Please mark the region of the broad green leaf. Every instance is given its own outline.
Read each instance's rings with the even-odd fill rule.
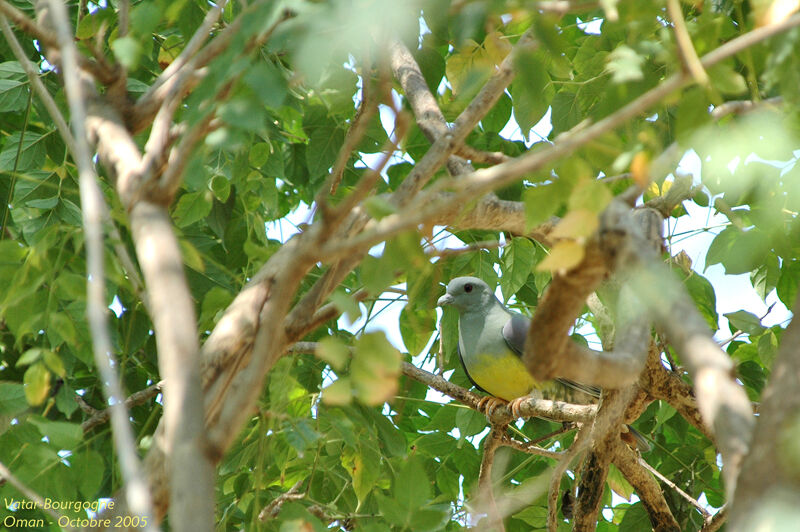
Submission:
[[[344,134],[341,129],[337,127],[336,123],[329,118],[324,108],[320,107],[313,107],[303,118],[303,128],[308,136],[308,144],[305,154],[305,161],[307,165],[309,175],[314,179],[326,175],[335,161],[344,140]]]
[[[545,65],[535,53],[522,53],[515,58],[515,65],[519,71],[510,91],[514,106],[514,116],[520,127],[523,136],[526,140],[530,131],[543,117],[555,95],[555,91]]]
[[[52,444],[61,449],[73,449],[83,440],[83,433],[80,424],[54,421],[38,416],[31,416],[28,421],[36,426],[39,430]]]
[[[86,500],[92,500],[97,494],[101,486],[104,475],[106,469],[104,460],[101,454],[93,450],[83,450],[85,451],[73,453],[70,457],[70,466],[75,472],[75,477],[81,479],[77,486],[79,491]]]
[[[798,291],[798,287],[800,284],[800,262],[794,261],[784,263],[781,268],[777,283],[777,295],[787,308],[791,309],[795,307]]]
[[[413,357],[420,353],[427,345],[435,329],[435,311],[426,309],[414,309],[407,304],[400,313],[399,324],[401,335],[406,348]]]
[[[624,499],[630,502],[634,491],[634,489],[621,472],[612,464],[609,467],[607,479],[608,484],[615,493]]]
[[[46,136],[32,131],[26,131],[24,136],[17,132],[11,133],[5,140],[3,144],[3,148],[0,152],[0,171],[14,171],[23,172],[34,169],[39,169],[44,165],[46,153],[45,144]]]
[[[178,201],[175,207],[173,214],[177,227],[186,227],[205,218],[211,212],[212,202],[208,196],[210,193],[206,191],[200,191],[183,194]]]
[[[131,36],[127,36],[114,40],[111,44],[111,48],[117,61],[129,70],[136,70],[141,59],[143,52],[140,42],[135,38]]]
[[[608,72],[612,74],[612,82],[619,84],[641,80],[645,77],[641,69],[645,59],[634,50],[628,46],[623,44],[617,47],[608,57],[608,62],[606,66]]]
[[[26,108],[28,97],[28,88],[26,82],[10,79],[0,79],[0,112],[18,112]]]
[[[753,314],[743,310],[724,314],[724,315],[729,321],[733,332],[740,330],[750,335],[757,335],[762,333],[764,329],[759,318]]]
[[[501,270],[503,274],[500,278],[500,284],[503,296],[507,300],[520,289],[527,280],[533,269],[535,258],[535,247],[532,241],[526,238],[518,237],[513,239],[504,247],[501,259]]]
[[[0,381],[0,416],[5,417],[10,417],[24,411],[28,406],[26,398],[24,385],[16,382]]]

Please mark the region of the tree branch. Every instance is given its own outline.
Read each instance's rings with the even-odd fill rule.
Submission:
[[[55,27],[58,43],[60,47],[65,90],[72,118],[74,158],[78,169],[82,217],[87,249],[87,316],[92,339],[94,358],[100,373],[107,399],[111,404],[111,419],[115,443],[126,485],[126,498],[133,511],[147,519],[146,530],[157,530],[151,518],[153,514],[152,504],[139,461],[133,433],[130,426],[127,409],[124,404],[119,376],[116,371],[106,305],[103,231],[102,226],[104,200],[97,184],[87,138],[84,93],[89,82],[80,79],[78,57],[65,6],[57,0],[49,0],[50,20]]]
[[[125,399],[124,404],[127,409],[143,404],[155,397],[163,390],[163,380],[159,382],[139,391],[133,393]],[[81,423],[81,429],[85,434],[94,428],[108,421],[110,416],[110,408],[100,410],[91,408],[90,417]],[[76,400],[80,397],[76,395]],[[81,397],[79,404],[82,400]]]
[[[636,457],[636,452],[619,442],[613,449],[614,454],[612,460],[615,465],[635,490],[637,495],[645,507],[654,530],[660,532],[680,532],[680,527],[672,513],[656,480],[646,470],[655,471],[643,459]]]
[[[734,531],[747,530],[758,523],[772,520],[771,512],[780,512],[781,520],[785,519],[789,522],[800,515],[797,505],[788,501],[796,501],[800,493],[800,478],[797,467],[797,432],[800,425],[800,396],[792,391],[800,390],[800,319],[800,297],[798,297],[792,310],[795,317],[783,333],[781,345],[773,365],[769,382],[762,393],[759,414],[749,452],[742,465],[742,476],[732,499],[729,529]]]

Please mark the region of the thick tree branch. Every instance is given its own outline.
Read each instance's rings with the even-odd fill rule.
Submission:
[[[800,322],[797,318],[800,314],[800,296],[793,307],[794,318],[783,334],[779,351],[773,366],[770,379],[762,394],[758,418],[749,454],[744,459],[741,478],[732,499],[729,529],[733,531],[751,530],[760,523],[769,522],[776,511],[785,522],[796,522],[800,515],[796,502],[800,496],[800,471],[798,457],[797,434],[800,427],[800,394],[795,392],[800,389]]]
[[[122,389],[113,354],[113,349],[106,305],[103,228],[104,200],[97,184],[87,136],[84,94],[91,85],[80,78],[77,51],[74,44],[65,6],[57,0],[49,0],[49,8],[51,13],[50,20],[55,27],[58,43],[61,47],[61,57],[65,89],[72,118],[74,159],[78,168],[83,225],[86,238],[87,268],[87,312],[95,362],[99,370],[108,400],[111,404],[111,418],[116,449],[120,459],[122,473],[126,483],[126,499],[132,510],[147,520],[146,530],[157,530],[152,518],[153,514],[152,504],[138,457],[134,436],[128,418],[128,412],[123,400]]]
[[[662,491],[658,483],[648,471],[649,465],[636,455],[635,451],[622,444],[618,443],[613,450],[614,455],[612,460],[615,465],[635,490],[637,495],[644,505],[650,518],[654,530],[660,532],[680,532],[680,527],[667,504]],[[650,468],[651,473],[656,471]]]

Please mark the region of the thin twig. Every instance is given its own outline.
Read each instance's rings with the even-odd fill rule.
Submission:
[[[538,446],[531,442],[521,442],[512,438],[505,433],[500,442],[501,445],[511,448],[524,453],[556,459],[562,459],[565,453],[564,451],[552,451]]]
[[[700,511],[704,519],[707,520],[711,515],[705,507],[699,503],[696,499],[691,496],[649,464],[644,459],[640,457],[638,463],[665,484],[674,490],[683,498]]]
[[[261,510],[258,517],[259,521],[263,522],[276,516],[285,502],[292,500],[299,500],[305,498],[306,494],[299,492],[302,485],[305,479],[301,479],[294,484],[287,492],[279,495]]]
[[[494,249],[503,247],[505,244],[497,240],[490,240],[473,243],[464,247],[458,248],[449,248],[441,250],[433,248],[426,251],[426,254],[429,258],[438,257],[443,259],[465,254],[480,250],[489,249]]]
[[[86,110],[84,105],[82,84],[79,75],[78,55],[70,29],[66,7],[58,0],[50,0],[49,4],[61,49],[65,90],[71,114],[76,150],[73,154],[78,170],[83,222],[87,253],[87,315],[93,342],[94,358],[99,370],[110,405],[114,438],[123,476],[126,480],[126,497],[129,505],[136,514],[148,518],[145,530],[156,531],[149,489],[138,456],[134,436],[129,422],[127,409],[124,404],[120,381],[113,362],[113,346],[111,341],[105,297],[104,247],[102,226],[103,202],[96,181],[86,131]]]
[[[369,64],[365,63],[361,69],[366,71],[362,73],[362,95],[360,104],[351,123],[330,174],[328,186],[321,188],[321,194],[327,189],[331,195],[335,194],[342,179],[345,167],[350,155],[364,136],[370,121],[377,111],[377,104],[370,88],[370,80],[368,74]],[[319,200],[325,198],[318,198],[318,206],[322,204]]]
[[[699,532],[715,532],[725,524],[729,515],[729,508],[726,502],[715,514],[714,514],[707,519],[701,528]]]
[[[696,51],[692,43],[681,9],[679,0],[667,0],[667,12],[673,24],[673,28],[675,35],[679,58],[686,71],[691,75],[698,84],[705,86],[709,85],[709,79],[707,74],[701,63]]]

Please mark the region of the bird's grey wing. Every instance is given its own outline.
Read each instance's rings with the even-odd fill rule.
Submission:
[[[599,399],[601,394],[601,388],[594,386],[586,385],[567,379],[557,378],[556,381],[572,389],[586,394],[596,399]]]
[[[502,335],[506,343],[511,350],[521,357],[524,350],[525,342],[530,323],[530,319],[520,314],[511,314],[509,319],[502,328]]]
[[[520,314],[512,314],[504,326],[502,331],[503,337],[511,350],[515,352],[518,356],[522,355],[530,323],[530,319]],[[566,379],[556,379],[556,381],[572,389],[586,394],[595,398],[599,398],[601,392],[600,388],[582,384]]]

